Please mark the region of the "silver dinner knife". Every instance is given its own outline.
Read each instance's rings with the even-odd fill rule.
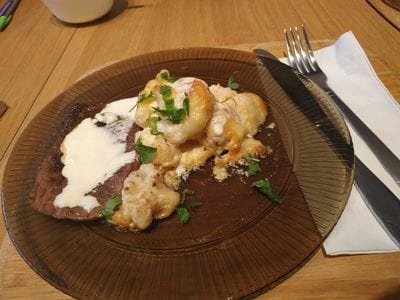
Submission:
[[[328,94],[340,110],[345,118],[373,152],[384,168],[394,179],[398,186],[400,186],[400,160],[368,127],[362,120],[358,118],[356,114],[331,90],[326,83],[326,77],[321,79],[322,74],[312,74],[310,75],[306,75],[328,93]],[[271,57],[270,53],[262,49],[255,49],[254,52],[258,57]]]
[[[400,201],[355,155],[355,182],[365,203],[370,209],[375,217],[395,243],[400,246]],[[291,98],[296,104],[303,107],[309,105],[310,101],[316,101],[311,93],[290,67],[285,65],[278,60],[271,54],[263,51],[263,55],[258,55],[258,52],[255,53],[264,66],[281,87]],[[331,131],[335,128],[328,128],[318,127],[323,135],[325,130]],[[313,115],[306,115],[313,123]],[[344,161],[351,159],[343,157]],[[307,109],[302,112],[306,113]]]
[[[365,202],[370,210],[394,242],[400,247],[400,201],[377,177],[355,156],[355,184]]]

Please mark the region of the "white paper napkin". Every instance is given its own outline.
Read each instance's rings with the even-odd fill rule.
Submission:
[[[338,95],[399,158],[400,156],[400,107],[393,97],[379,79],[368,60],[366,55],[351,31],[341,35],[334,45],[315,51],[317,61],[328,77],[328,84]],[[400,249],[391,239],[372,214],[362,199],[354,185],[347,205],[337,224],[325,241],[323,245],[328,255],[386,252],[399,251]],[[386,185],[400,200],[400,189],[390,175],[385,171],[383,167],[360,137],[349,126],[353,140],[355,151],[358,156]]]

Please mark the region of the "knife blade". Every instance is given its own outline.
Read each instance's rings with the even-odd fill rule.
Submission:
[[[355,184],[362,197],[370,210],[375,217],[395,243],[400,247],[400,201],[356,156],[355,161]]]
[[[268,56],[264,55],[258,56],[263,64],[283,89],[297,106],[302,108],[301,110],[305,115],[313,124],[317,124],[321,132],[329,143],[333,145],[337,143],[344,144],[351,144],[351,141],[347,141],[346,139],[331,121],[326,114],[325,110],[316,102],[314,97],[308,89],[292,70],[292,69],[275,58],[272,54],[268,53]],[[348,167],[352,167],[354,163],[354,155],[346,150],[341,148],[339,149],[335,149],[337,154],[346,163]],[[257,55],[256,51],[253,52]]]
[[[355,182],[363,200],[373,213],[375,217],[396,244],[400,246],[400,201],[372,172],[361,162],[357,156],[353,156],[355,163]],[[258,55],[259,51],[254,51],[259,60],[281,87],[291,98],[296,104],[304,108],[302,111],[310,121],[315,122],[320,119],[306,112],[313,106],[313,112],[316,112],[315,103],[315,98],[299,78],[290,67],[282,63],[269,53],[265,54],[263,49],[263,55]],[[318,127],[322,134],[326,137],[329,143],[333,132],[336,137],[334,141],[338,142],[337,135],[341,135],[333,125],[328,123]],[[342,155],[345,153],[338,153],[343,159],[347,159],[349,164],[353,164],[353,159]],[[317,114],[326,114],[321,108],[317,110]],[[323,132],[331,132],[328,136]]]
[[[311,74],[312,77],[319,86],[326,91],[336,105],[340,110],[345,118],[351,125],[354,130],[358,133],[375,155],[385,169],[392,177],[394,179],[398,186],[400,186],[400,160],[368,127],[336,94],[335,92],[331,90],[323,80],[320,80],[319,74]],[[267,57],[271,58],[271,54],[263,49],[255,49],[254,52],[258,57]]]

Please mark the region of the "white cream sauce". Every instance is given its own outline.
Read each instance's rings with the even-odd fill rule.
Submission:
[[[59,208],[66,207],[75,207],[79,206],[89,212],[95,207],[100,205],[96,198],[88,194],[100,184],[102,184],[124,165],[131,162],[135,159],[135,151],[125,152],[127,135],[134,122],[135,109],[131,110],[137,101],[137,97],[115,101],[109,104],[97,115],[95,119],[86,118],[66,136],[61,146],[63,167],[62,174],[67,180],[67,184],[59,195],[57,195],[54,201],[54,205]],[[98,121],[108,124],[99,128],[95,123]],[[106,115],[110,117],[106,120],[101,118]]]
[[[175,98],[174,96],[175,105],[178,109],[183,107],[183,101],[187,94],[191,91],[193,82],[196,78],[190,77],[184,77],[179,79],[172,84],[172,87],[175,92]]]
[[[217,112],[213,118],[212,117],[211,124],[213,127],[214,132],[216,136],[221,136],[223,133],[224,128],[226,121],[227,123],[227,118],[224,114],[218,113]]]

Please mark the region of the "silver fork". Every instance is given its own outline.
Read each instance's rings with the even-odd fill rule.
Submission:
[[[311,47],[307,34],[303,25],[301,25],[301,33],[296,26],[294,29],[284,30],[285,42],[286,42],[287,54],[290,66],[305,75],[326,91],[340,110],[346,119],[354,129],[366,143],[399,186],[400,186],[400,160],[390,150],[368,127],[365,123],[356,116],[352,111],[336,94],[327,84],[327,77],[318,65]]]
[[[294,29],[284,30],[286,44],[289,64],[318,84],[321,88],[325,90],[341,111],[344,116],[364,140],[394,179],[400,187],[400,161],[383,143],[349,108],[330,88],[327,83],[327,77],[317,63],[305,30],[303,24],[301,27],[302,35],[296,27]],[[355,183],[365,202],[377,219],[386,230],[396,244],[400,246],[400,201],[360,160],[355,154]]]

